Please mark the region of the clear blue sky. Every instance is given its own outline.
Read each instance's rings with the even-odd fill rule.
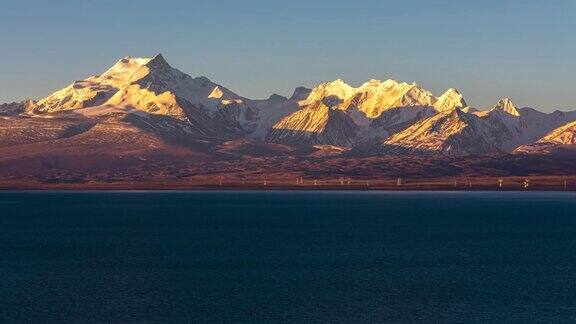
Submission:
[[[500,97],[509,96],[520,106],[539,107],[544,110],[576,108],[576,0],[512,0],[452,1],[406,0],[306,1],[194,0],[190,1],[70,0],[2,0],[0,11],[0,102],[42,97],[78,79],[101,72],[124,55],[151,56],[160,51],[173,66],[193,76],[204,75],[242,95],[253,98],[263,98],[275,91],[288,96],[297,85],[312,86],[320,82],[340,78],[355,86],[369,79],[395,79],[410,82],[414,80],[437,95],[450,87],[458,87],[471,105],[482,108],[493,105]]]

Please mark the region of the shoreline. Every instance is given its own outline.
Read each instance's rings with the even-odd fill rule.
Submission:
[[[249,179],[243,180],[233,179],[213,180],[201,179],[185,180],[114,181],[106,182],[95,181],[85,182],[50,182],[28,181],[0,181],[0,191],[19,190],[23,191],[46,190],[99,190],[103,191],[124,190],[151,190],[162,191],[166,190],[193,191],[245,190],[256,191],[267,191],[271,190],[286,191],[393,191],[460,191],[464,192],[483,191],[552,191],[565,192],[576,191],[576,176],[535,176],[533,177],[501,177],[479,178],[470,177],[446,178],[401,179],[400,183],[395,179],[361,179],[351,180],[345,179]]]

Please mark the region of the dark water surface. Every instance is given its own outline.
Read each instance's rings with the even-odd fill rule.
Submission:
[[[425,193],[319,192],[4,192],[0,194],[0,322],[359,322],[435,322],[510,321],[516,322],[551,321],[565,322],[576,321],[576,195],[568,193]]]

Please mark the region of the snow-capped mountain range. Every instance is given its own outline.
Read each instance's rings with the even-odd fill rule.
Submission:
[[[455,89],[449,89],[439,97],[415,83],[406,83],[393,80],[370,80],[358,87],[350,86],[341,79],[321,84],[311,89],[297,87],[290,99],[276,94],[264,100],[254,100],[243,97],[203,76],[193,77],[174,68],[159,54],[152,58],[124,57],[103,73],[78,81],[42,99],[0,105],[0,114],[25,118],[54,118],[76,116],[99,118],[116,114],[136,116],[148,124],[161,122],[163,128],[195,137],[250,140],[301,146],[325,145],[347,147],[346,152],[362,151],[377,154],[441,154],[451,156],[514,153],[542,154],[552,152],[557,148],[575,147],[576,111],[545,113],[529,108],[517,108],[510,99],[503,98],[491,109],[482,111],[469,106],[461,93]]]

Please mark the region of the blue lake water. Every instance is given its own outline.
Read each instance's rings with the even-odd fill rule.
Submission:
[[[0,192],[0,322],[398,322],[543,321],[576,322],[576,193],[520,193],[302,192],[232,192]]]

